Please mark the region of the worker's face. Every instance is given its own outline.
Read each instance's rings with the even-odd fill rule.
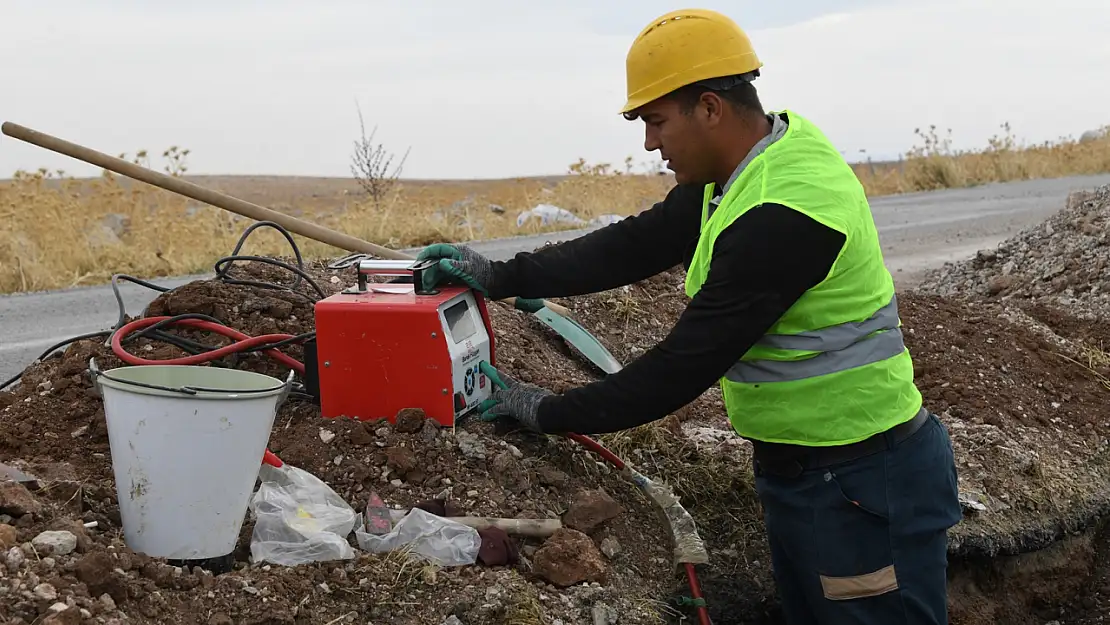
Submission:
[[[692,111],[684,111],[678,103],[668,98],[662,98],[642,106],[637,112],[645,125],[645,149],[650,152],[658,150],[668,169],[674,172],[677,184],[705,184],[713,181],[713,169],[711,165],[715,160],[711,133],[716,124],[715,118],[703,102],[699,102]]]

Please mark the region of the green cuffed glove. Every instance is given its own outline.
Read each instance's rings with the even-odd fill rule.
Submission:
[[[519,310],[529,313],[534,313],[546,307],[542,299],[527,299],[519,297],[515,299],[514,307]]]
[[[461,283],[471,288],[478,290],[487,296],[493,285],[494,273],[491,261],[484,256],[465,245],[433,244],[423,249],[417,256],[417,260],[437,259],[439,263],[423,272],[422,288],[431,289],[442,283]]]
[[[505,374],[499,372],[484,360],[479,366],[482,373],[489,377],[495,388],[490,398],[483,401],[478,407],[483,421],[492,421],[501,416],[511,417],[528,429],[538,433],[544,433],[538,422],[538,408],[543,399],[554,394],[550,391],[537,386],[520,382]]]

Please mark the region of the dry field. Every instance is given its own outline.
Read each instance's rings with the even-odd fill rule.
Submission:
[[[0,294],[103,283],[115,272],[154,278],[209,270],[217,259],[230,253],[248,223],[241,217],[108,173],[97,179],[74,179],[58,171],[17,172],[11,180],[0,182]],[[164,164],[153,163],[144,151],[131,159],[145,166],[183,176],[199,184],[390,247],[409,247],[439,242],[529,234],[573,225],[551,225],[541,229],[535,220],[518,228],[517,215],[541,203],[558,206],[585,220],[604,214],[635,214],[662,198],[673,182],[670,175],[635,172],[630,159],[622,168],[578,162],[564,176],[476,181],[389,180],[385,169],[377,179],[376,196],[369,194],[356,178],[187,176],[186,151],[171,147],[162,154]],[[1019,143],[1005,124],[1004,135],[994,138],[985,149],[958,153],[933,129],[919,132],[922,142],[898,162],[853,164],[859,178],[871,196],[981,184],[988,182],[1110,172],[1110,126],[1092,141],[1064,140],[1031,146]],[[242,254],[287,255],[288,246],[278,233],[266,228],[253,234]],[[307,256],[337,256],[344,252],[296,237]]]

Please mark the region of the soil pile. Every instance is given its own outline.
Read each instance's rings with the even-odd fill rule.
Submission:
[[[514,563],[437,569],[399,556],[360,553],[355,560],[288,567],[248,563],[251,521],[243,525],[234,572],[216,576],[135,555],[123,545],[103,412],[85,371],[91,356],[102,370],[123,364],[98,341],[84,341],[28,369],[19,388],[0,394],[0,460],[40,478],[35,488],[0,492],[0,540],[5,546],[0,571],[0,618],[17,623],[121,622],[150,623],[339,623],[369,620],[395,623],[648,623],[691,609],[665,606],[666,599],[687,593],[684,578],[671,564],[668,530],[646,497],[593,455],[567,439],[533,436],[507,425],[468,421],[450,433],[414,415],[395,424],[320,419],[317,407],[304,396],[293,396],[278,414],[269,445],[284,461],[317,475],[358,511],[373,492],[399,510],[437,500],[447,513],[523,518],[559,518],[580,528],[546,540],[514,538]],[[968,513],[953,533],[952,555],[958,559],[1003,555],[1040,547],[1083,525],[1104,505],[1100,496],[1110,419],[1105,410],[1107,365],[1090,346],[1099,326],[1043,303],[1026,311],[1006,303],[907,292],[898,296],[907,340],[925,402],[951,430]],[[603,437],[600,441],[647,476],[669,484],[695,519],[712,561],[698,570],[715,622],[778,623],[765,534],[751,479],[749,446],[731,433],[718,392],[714,389],[660,422]],[[685,305],[680,269],[628,287],[586,297],[558,300],[627,364],[666,336]],[[313,329],[312,300],[320,296],[304,282],[292,292],[212,281],[193,282],[154,300],[145,315],[208,314],[246,334],[301,334]],[[601,378],[599,372],[532,316],[500,304],[490,304],[501,370],[557,392]],[[1044,623],[1043,606],[1059,605],[1075,591],[1044,590],[1029,579],[1004,589],[991,586],[993,570],[968,567],[954,572],[953,624]],[[287,370],[263,354],[225,357],[218,364],[284,376]],[[158,360],[186,355],[179,347],[141,338],[127,345],[130,353]],[[328,295],[345,288],[351,275],[316,264],[306,269]],[[255,262],[232,270],[240,277],[292,285],[285,271]],[[1089,545],[1061,559],[1088,572],[1095,566]],[[210,333],[172,330],[194,342],[220,344]],[[34,546],[52,540],[67,542],[48,556]],[[72,533],[76,544],[70,551],[67,536],[41,535],[56,530]],[[281,350],[300,360],[300,348],[292,344]]]
[[[1033,300],[1067,307],[1075,315],[1104,316],[1110,308],[1110,184],[1091,191],[1072,194],[1063,209],[1042,223],[1026,228],[992,250],[983,250],[970,260],[945,266],[929,273],[916,290],[943,295],[974,295],[994,299]]]
[[[357,560],[290,566],[248,564],[253,522],[248,518],[240,535],[235,571],[217,576],[132,554],[123,543],[104,413],[86,370],[91,357],[103,371],[124,364],[101,342],[86,339],[27,370],[18,388],[0,395],[0,461],[39,478],[29,489],[9,481],[0,497],[0,536],[5,542],[0,570],[0,622],[103,622],[186,623],[346,622],[344,614],[396,623],[500,623],[653,622],[673,609],[662,603],[673,593],[687,593],[681,572],[673,567],[669,529],[652,502],[608,465],[570,440],[532,435],[502,423],[488,424],[472,418],[450,433],[414,411],[395,423],[321,419],[318,407],[302,396],[293,396],[279,411],[269,446],[285,462],[318,476],[358,511],[373,492],[396,510],[439,505],[445,515],[563,519],[564,529],[550,539],[512,537],[501,562],[439,569],[395,555],[358,554]],[[248,335],[299,334],[313,329],[312,289],[302,283],[296,293],[213,281],[196,281],[155,299],[145,316],[197,313],[212,316]],[[505,372],[546,384],[555,370],[575,371],[563,384],[586,383],[591,375],[568,361],[556,344],[528,325],[529,316],[502,305],[491,306]],[[288,370],[262,353],[224,357],[213,365],[250,369],[283,378]],[[188,355],[177,346],[141,338],[127,345],[128,352],[155,361]],[[45,553],[34,546],[47,531],[76,535],[78,545]],[[264,264],[235,270],[254,279],[289,284],[288,276]],[[344,278],[318,265],[309,268],[328,295],[345,287]],[[214,346],[228,342],[206,332],[174,329],[172,334]],[[299,359],[300,347],[286,345],[281,351]]]

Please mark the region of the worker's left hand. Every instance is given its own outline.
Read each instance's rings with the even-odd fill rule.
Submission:
[[[495,385],[491,397],[480,404],[478,408],[481,413],[481,418],[486,421],[492,421],[501,416],[508,416],[516,420],[530,430],[543,433],[538,421],[538,410],[540,403],[544,398],[553,395],[552,391],[533,385],[520,382],[508,375],[497,371],[484,362],[479,366]]]
[[[423,249],[417,256],[417,260],[433,259],[437,261],[436,265],[423,273],[423,288],[432,289],[441,282],[452,281],[460,282],[487,295],[493,286],[494,273],[490,260],[466,245],[434,244]]]

